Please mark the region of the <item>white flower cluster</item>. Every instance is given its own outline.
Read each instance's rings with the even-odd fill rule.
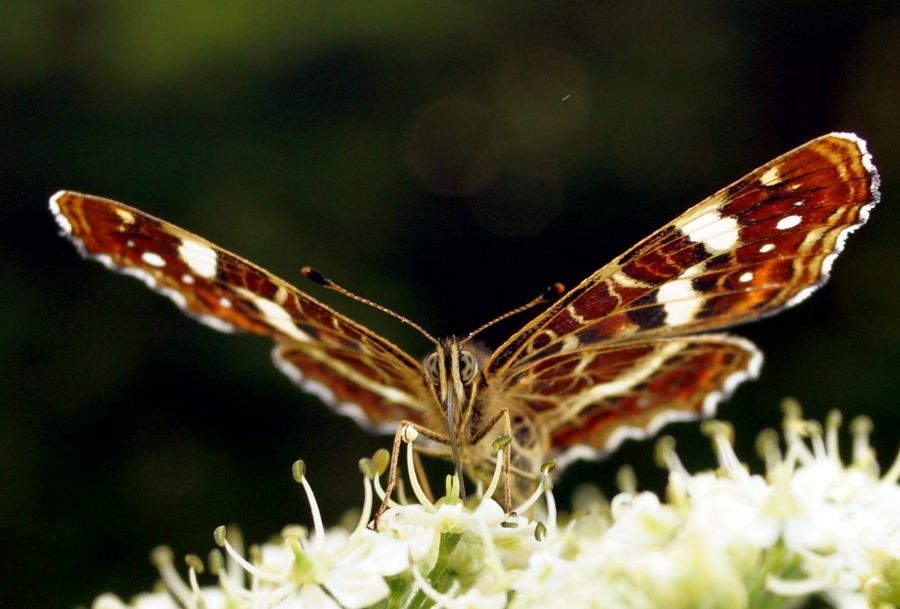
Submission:
[[[167,549],[155,552],[165,590],[139,596],[127,604],[109,593],[96,599],[92,609],[285,609],[444,608],[448,609],[605,608],[775,608],[796,606],[815,593],[841,609],[886,609],[900,604],[900,455],[882,475],[868,441],[871,425],[862,418],[853,423],[852,459],[843,464],[838,451],[839,415],[830,416],[824,434],[820,425],[802,419],[797,408],[789,408],[784,428],[784,453],[774,432],[762,436],[758,445],[766,464],[766,475],[751,475],[732,450],[726,424],[708,424],[719,464],[717,471],[689,474],[678,459],[669,440],[659,442],[658,458],[670,470],[665,502],[652,493],[624,491],[606,505],[595,492],[582,492],[575,515],[558,518],[547,475],[538,491],[516,513],[541,512],[536,519],[507,515],[491,497],[500,474],[472,505],[462,505],[457,484],[450,480],[445,498],[431,504],[414,476],[409,480],[419,502],[392,505],[379,521],[377,532],[366,526],[372,514],[373,489],[382,495],[377,473],[384,468],[364,459],[366,498],[359,524],[352,532],[338,528],[324,531],[314,496],[299,463],[294,474],[305,489],[313,511],[313,530],[289,526],[278,541],[244,551],[236,531],[216,530],[217,545],[206,565],[198,557],[188,557],[188,581],[177,574]],[[217,585],[200,587],[197,575],[207,567],[217,578]],[[412,461],[412,437],[406,455]]]

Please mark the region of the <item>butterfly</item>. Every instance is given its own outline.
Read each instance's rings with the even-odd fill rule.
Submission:
[[[63,190],[49,202],[61,232],[85,255],[114,270],[136,277],[171,299],[188,314],[218,330],[247,332],[271,337],[275,365],[301,387],[371,430],[396,433],[402,422],[414,426],[471,478],[484,478],[485,466],[497,462],[496,436],[507,439],[505,470],[531,481],[546,460],[555,458],[559,471],[575,459],[601,457],[629,438],[647,438],[667,423],[710,416],[742,381],[756,377],[763,358],[749,340],[713,331],[770,315],[802,301],[826,281],[848,234],[863,224],[879,198],[879,178],[864,140],[850,133],[832,133],[815,139],[771,161],[694,206],[562,295],[490,354],[473,344],[471,335],[435,340],[417,326],[435,347],[420,361],[387,340],[263,269],[187,231],[131,207],[103,198]],[[303,273],[326,287],[345,291],[312,268]],[[513,484],[513,495],[528,493],[524,484]]]

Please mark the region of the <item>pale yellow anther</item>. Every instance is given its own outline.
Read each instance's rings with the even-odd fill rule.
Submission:
[[[199,574],[205,572],[205,566],[202,559],[195,554],[187,554],[185,557],[185,562],[188,566]]]
[[[402,435],[403,441],[408,443],[412,443],[418,438],[419,432],[411,425],[406,425],[403,430]]]

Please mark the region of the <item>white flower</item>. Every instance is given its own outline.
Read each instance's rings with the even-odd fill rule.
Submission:
[[[217,530],[217,541],[235,561],[241,564],[256,581],[266,583],[264,587],[242,588],[236,585],[232,591],[234,596],[271,603],[280,609],[292,607],[320,607],[330,609],[363,609],[388,597],[390,590],[385,578],[396,575],[408,568],[409,547],[404,543],[388,539],[364,528],[362,524],[352,533],[339,529],[324,531],[314,493],[306,479],[302,461],[295,466],[295,477],[304,487],[313,513],[314,531],[308,538],[304,529],[291,527],[282,532],[282,543],[263,545],[259,559],[255,564],[248,563],[226,538],[224,528]],[[367,503],[371,503],[369,490],[367,490]]]
[[[816,593],[840,609],[883,609],[900,606],[900,456],[882,476],[868,443],[870,425],[864,420],[853,424],[853,457],[849,464],[842,463],[838,449],[838,416],[829,417],[824,434],[818,424],[802,420],[795,406],[787,410],[783,453],[773,432],[763,435],[758,445],[766,463],[766,474],[751,474],[734,453],[727,425],[713,422],[707,425],[719,463],[715,472],[689,473],[680,462],[669,439],[658,442],[658,458],[670,472],[665,502],[650,492],[638,492],[633,481],[607,505],[597,493],[583,492],[578,501],[578,517],[558,517],[547,474],[533,497],[515,510],[518,515],[536,511],[541,520],[507,515],[491,497],[499,482],[499,466],[490,488],[471,506],[462,504],[458,484],[448,483],[447,496],[436,502],[427,497],[413,475],[409,482],[419,502],[404,505],[391,502],[375,530],[365,527],[372,515],[373,487],[383,496],[372,461],[364,462],[366,498],[359,524],[353,531],[323,528],[316,501],[300,464],[294,476],[303,485],[313,512],[312,530],[287,526],[278,541],[245,552],[239,536],[221,526],[215,537],[222,550],[213,551],[208,569],[218,577],[218,586],[199,586],[198,576],[205,566],[198,558],[189,555],[187,582],[175,572],[170,551],[162,549],[153,554],[168,592],[140,595],[128,604],[109,594],[95,600],[93,609],[267,609],[426,607],[465,609],[597,608],[602,609],[789,607]],[[407,457],[411,461],[413,436],[408,436]]]

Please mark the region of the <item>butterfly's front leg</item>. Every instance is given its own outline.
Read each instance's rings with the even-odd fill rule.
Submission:
[[[372,524],[372,529],[377,531],[380,518],[389,507],[391,497],[397,485],[397,471],[400,454],[400,448],[410,427],[420,434],[433,441],[445,445],[449,445],[449,439],[421,425],[408,420],[403,420],[399,422],[394,438],[390,460],[388,481],[382,502],[375,514]]]

